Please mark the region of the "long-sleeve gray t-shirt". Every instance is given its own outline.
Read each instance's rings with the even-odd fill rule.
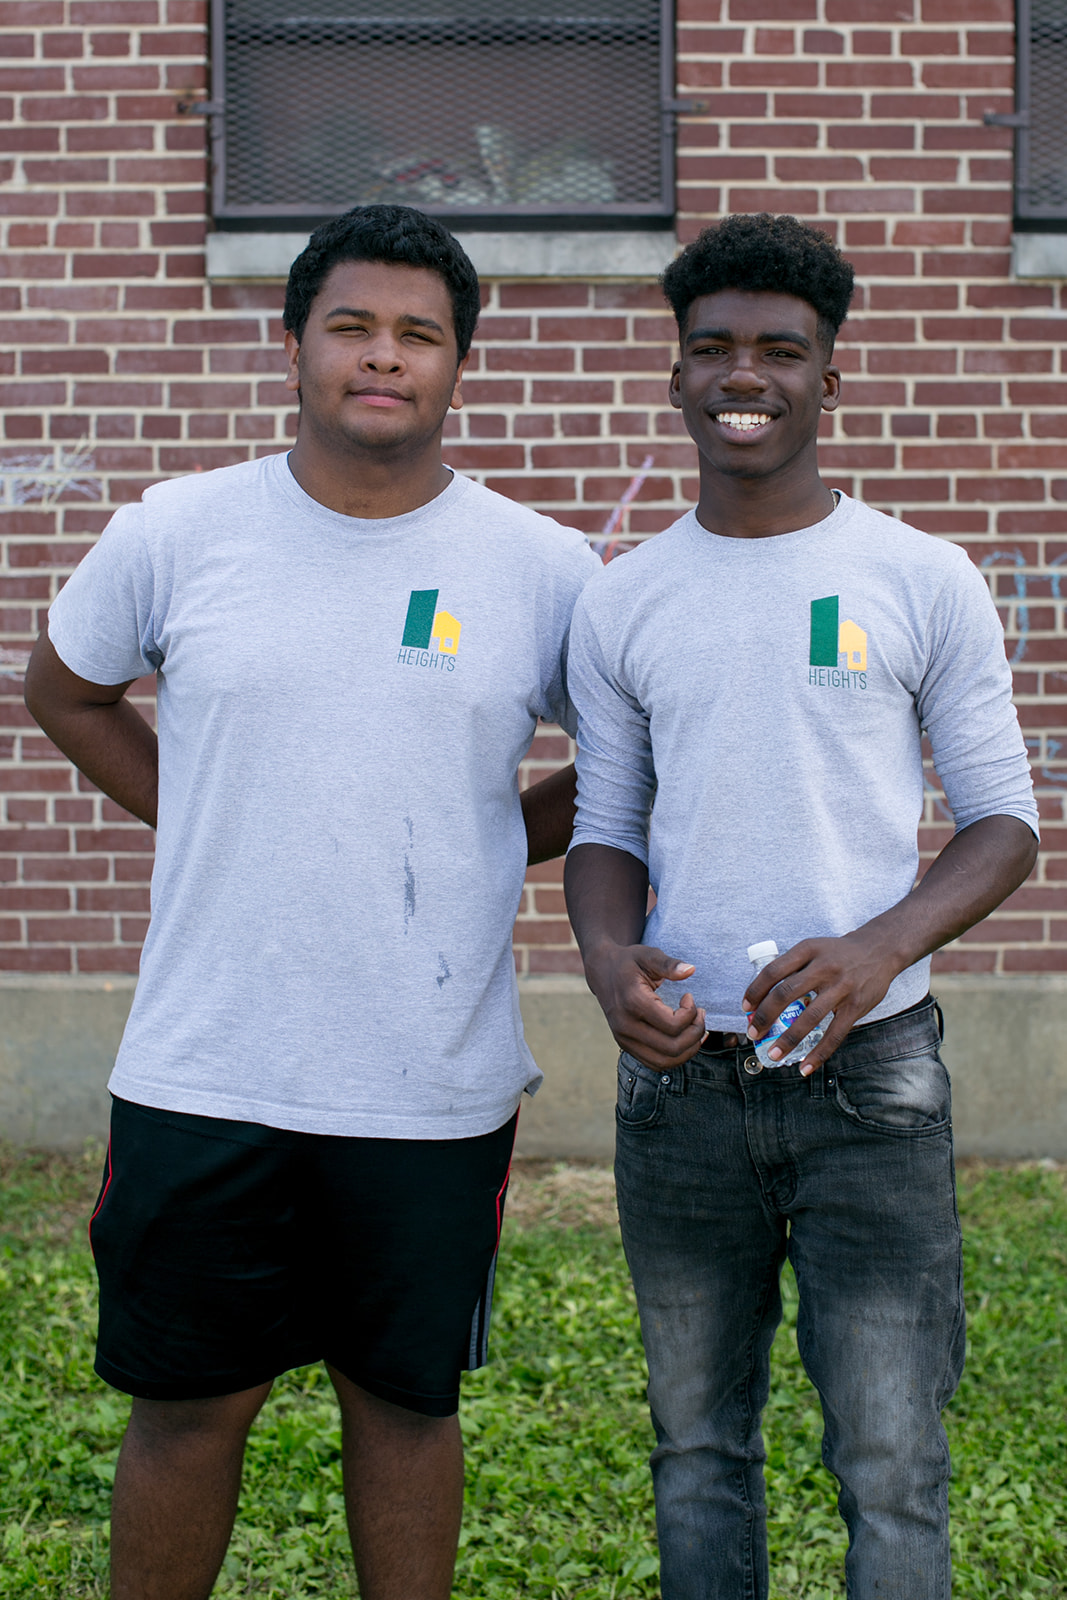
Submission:
[[[158,834],[150,924],[135,998],[110,1088],[140,1104],[323,1134],[457,1139],[502,1125],[541,1077],[523,1040],[511,943],[527,858],[517,770],[540,717],[574,727],[564,674],[573,601],[597,563],[583,536],[458,475],[435,500],[405,515],[369,521],[340,515],[308,497],[281,455],[155,486],[117,514],[52,606],[48,625],[56,650],[73,672],[104,685],[157,673],[160,757]]]
[[[656,898],[643,939],[697,968],[685,986],[705,1009],[708,1028],[733,1031],[745,1024],[740,1002],[751,974],[747,945],[774,938],[782,952],[805,937],[845,934],[902,899],[915,883],[924,795],[921,736],[925,730],[958,829],[995,813],[1016,816],[1037,832],[1037,816],[999,620],[984,580],[963,551],[842,495],[835,512],[813,527],[758,540],[709,533],[691,511],[666,531],[595,574],[578,603],[572,627],[568,680],[579,714],[579,807],[573,845],[599,842],[646,860]],[[902,972],[866,1021],[899,1012],[926,994],[928,958]],[[660,995],[675,1005],[684,986],[663,984]]]

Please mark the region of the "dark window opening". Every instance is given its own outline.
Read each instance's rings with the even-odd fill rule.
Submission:
[[[1062,0],[1017,0],[1017,111],[1011,121],[1016,127],[1015,228],[1020,232],[1067,231],[1067,7]]]
[[[410,203],[466,227],[660,227],[673,216],[673,10],[669,0],[213,0],[214,218],[226,227],[306,227],[362,202]]]

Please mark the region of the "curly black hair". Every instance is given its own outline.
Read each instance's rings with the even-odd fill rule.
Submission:
[[[759,214],[730,216],[701,232],[664,271],[659,284],[675,315],[680,333],[684,333],[688,312],[695,299],[727,289],[776,292],[793,295],[812,305],[817,313],[819,335],[828,352],[832,350],[836,335],[848,312],[854,284],[854,271],[827,235],[790,215]]]
[[[302,340],[311,305],[332,269],[342,261],[383,262],[433,270],[444,280],[451,297],[459,360],[467,356],[480,310],[480,293],[477,272],[456,239],[439,221],[410,206],[376,204],[359,206],[322,224],[311,236],[307,246],[291,265],[283,313],[283,326]]]

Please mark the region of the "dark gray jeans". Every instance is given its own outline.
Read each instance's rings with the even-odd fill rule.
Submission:
[[[781,1313],[779,1274],[788,1255],[799,1284],[798,1342],[804,1365],[820,1395],[824,1420],[823,1459],[840,1482],[839,1507],[849,1533],[846,1577],[849,1600],[947,1600],[951,1587],[948,1530],[949,1452],[940,1416],[963,1371],[964,1339],[960,1231],[955,1199],[948,1076],[940,1059],[937,1011],[933,1003],[854,1031],[825,1066],[804,1080],[795,1066],[749,1074],[750,1049],[700,1052],[680,1069],[659,1074],[625,1053],[620,1060],[616,1171],[623,1238],[639,1304],[657,1446],[652,1457],[664,1600],[765,1600],[769,1588],[760,1414],[768,1396],[768,1354]]]

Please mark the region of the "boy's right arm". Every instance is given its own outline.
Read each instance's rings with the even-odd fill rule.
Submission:
[[[620,1047],[650,1066],[662,1070],[682,1064],[696,1052],[705,1034],[704,1012],[696,1007],[692,995],[686,993],[676,1011],[656,996],[657,985],[666,980],[685,981],[696,969],[660,950],[640,943],[646,917],[649,880],[645,863],[625,850],[596,843],[574,845],[566,860],[565,883],[569,915],[581,950],[588,985],[598,1000]]]
[[[158,785],[158,749],[155,731],[124,697],[132,681],[103,686],[80,677],[65,665],[43,629],[28,663],[25,684],[25,702],[30,712],[46,734],[85,776],[119,805],[151,826],[156,826]]]

